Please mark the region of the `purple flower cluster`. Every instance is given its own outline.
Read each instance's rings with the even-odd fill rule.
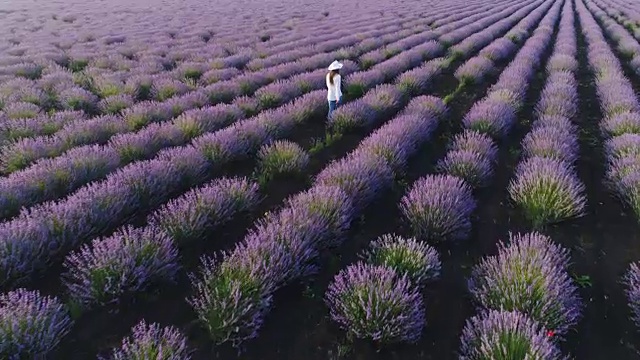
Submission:
[[[495,138],[501,138],[506,136],[509,132],[516,120],[516,110],[510,102],[503,99],[495,98],[486,98],[473,105],[469,112],[465,116],[463,120],[465,128],[487,134]]]
[[[459,360],[509,359],[533,359],[556,360],[566,360],[555,343],[547,335],[544,331],[540,329],[539,324],[521,313],[516,311],[503,311],[489,310],[468,320],[461,336],[461,347],[459,355]]]
[[[330,310],[330,316],[336,322],[352,337],[371,340],[379,343],[410,342],[417,341],[426,323],[425,310],[421,294],[418,287],[414,287],[406,275],[400,276],[392,267],[358,263],[348,267],[337,275],[329,286],[326,295],[326,303]]]
[[[455,77],[462,83],[480,83],[484,80],[485,76],[489,75],[495,68],[492,60],[486,57],[482,56],[478,56],[472,58],[466,62],[460,67],[455,71]]]
[[[469,236],[471,229],[471,215],[476,207],[476,203],[473,197],[472,188],[461,179],[450,175],[429,175],[415,182],[407,194],[402,198],[400,207],[404,216],[411,226],[414,233],[418,238],[437,242],[441,241],[465,239]]]
[[[437,251],[432,247],[413,238],[405,238],[392,234],[387,234],[382,236],[373,242],[368,250],[361,256],[366,263],[378,266],[384,266],[395,270],[398,274],[407,276],[415,286],[421,287],[440,277],[441,263]]]
[[[511,199],[521,210],[534,227],[540,227],[548,224],[555,223],[574,218],[584,215],[586,206],[586,197],[584,193],[584,186],[573,169],[563,161],[554,159],[535,156],[524,161],[517,166],[515,177],[510,183],[508,189]]]
[[[455,150],[447,153],[443,159],[439,160],[436,166],[438,172],[460,178],[474,188],[486,186],[493,174],[493,165],[491,160],[480,153],[470,150]]]
[[[174,281],[179,267],[178,262],[178,253],[170,237],[157,227],[150,226],[138,229],[127,227],[107,238],[94,240],[90,245],[85,245],[77,251],[68,255],[64,261],[65,272],[62,277],[65,285],[74,303],[81,308],[89,308],[118,302],[123,295],[139,293],[158,283]]]
[[[309,164],[310,158],[304,149],[295,143],[287,141],[276,141],[262,147],[258,153],[258,160],[261,174],[265,180],[272,179],[276,177],[290,175],[302,175]]]
[[[69,332],[72,325],[72,321],[64,305],[56,298],[44,296],[37,291],[29,291],[25,289],[18,289],[13,291],[0,295],[0,356],[5,359],[14,360],[29,358],[46,358],[49,354],[60,342],[65,335]]]
[[[143,320],[132,328],[131,336],[123,339],[120,347],[113,350],[110,360],[117,360],[144,359],[154,360],[189,360],[191,351],[188,347],[186,337],[175,328],[170,326],[162,327],[156,323],[148,324]]]
[[[569,258],[568,251],[555,243],[547,236],[535,232],[523,234],[510,234],[509,244],[500,243],[497,255],[484,258],[473,270],[469,284],[469,288],[474,298],[482,309],[495,310],[517,311],[540,323],[544,330],[563,336],[578,322],[582,307],[577,288],[568,273]]]
[[[395,87],[391,85],[380,85],[368,92],[365,96],[358,100],[338,108],[332,115],[328,122],[328,126],[337,132],[341,133],[358,129],[369,129],[374,127],[386,118],[392,113],[396,111],[405,103],[406,99],[403,93]]]
[[[331,241],[336,241],[335,234],[342,233],[351,222],[353,211],[348,197],[337,187],[318,186],[301,195],[300,199],[291,199],[289,205],[278,212],[269,214],[246,236],[245,240],[220,259],[204,258],[199,276],[193,278],[196,295],[189,300],[215,343],[238,342],[255,337],[265,314],[270,309],[273,292],[296,278],[308,275],[314,270],[313,261],[318,254],[318,250]]]
[[[568,165],[573,163],[578,159],[579,147],[578,140],[576,136],[576,126],[570,123],[566,124],[566,128],[557,124],[550,125],[538,124],[536,121],[533,128],[525,137],[522,142],[523,154],[526,158],[537,157],[542,157],[555,159],[565,161]]]
[[[636,263],[632,263],[629,267],[628,271],[624,274],[623,280],[625,287],[627,297],[632,314],[632,318],[636,326],[640,327],[640,266]]]
[[[480,51],[479,55],[486,57],[495,62],[504,60],[507,58],[517,50],[517,47],[515,43],[506,37],[502,37],[495,40]]]
[[[149,224],[165,232],[176,245],[180,246],[196,240],[202,240],[208,232],[227,222],[237,215],[253,209],[261,200],[257,184],[250,182],[244,178],[219,178],[202,187],[191,190],[180,197],[172,200],[149,215]]]
[[[427,62],[423,65],[415,69],[404,72],[396,78],[395,82],[398,88],[405,94],[414,96],[424,92],[431,87],[436,77],[441,74],[444,69],[444,62],[442,58],[437,58]]]
[[[446,107],[440,98],[429,96],[421,96],[413,99],[406,107],[401,115],[379,128],[368,137],[361,142],[358,151],[375,154],[384,158],[390,167],[395,171],[405,168],[409,156],[415,153],[421,144],[432,135],[438,125],[439,121],[446,111]]]

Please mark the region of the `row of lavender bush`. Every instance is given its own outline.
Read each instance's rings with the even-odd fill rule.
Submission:
[[[634,211],[636,215],[640,214],[640,184],[638,175],[640,168],[640,137],[634,129],[638,129],[640,125],[640,105],[630,82],[625,76],[619,60],[615,57],[606,40],[601,29],[587,8],[582,1],[577,1],[576,7],[588,47],[587,52],[590,67],[594,74],[596,89],[603,117],[600,124],[605,141],[605,156],[608,162],[607,177],[606,181],[615,194]],[[637,263],[632,263],[624,278],[627,294],[633,315],[633,320],[640,326],[640,275],[640,268]]]
[[[520,356],[549,359],[560,359],[564,358],[556,343],[578,322],[582,306],[576,288],[568,272],[569,259],[568,251],[553,243],[551,239],[539,233],[510,235],[509,244],[500,243],[497,255],[486,258],[473,269],[468,287],[479,306],[480,314],[470,319],[465,326],[461,339],[461,358],[470,359],[494,358],[501,356]],[[537,108],[538,114],[542,116],[555,108],[548,105],[547,99],[558,80],[555,74],[558,59],[553,57],[575,49],[575,37],[571,1],[559,1],[557,5],[564,4],[555,51],[548,63],[549,76]],[[529,154],[528,140],[524,140],[525,159],[516,170],[516,180],[510,184],[510,194],[516,193],[535,198],[554,186],[546,187],[545,176],[552,176],[558,169],[554,168],[544,171],[534,164],[536,158],[543,163],[547,158]],[[539,48],[537,58],[523,66],[533,69],[539,67],[545,45]],[[542,177],[542,181],[529,181],[530,186],[524,187],[526,177]],[[565,172],[571,172],[570,163],[561,163]],[[548,41],[553,33],[550,29],[546,36]],[[559,101],[562,109],[566,106],[563,100]]]
[[[535,109],[536,118],[533,122],[532,129],[525,137],[522,143],[523,158],[517,168],[515,177],[511,182],[508,188],[512,202],[520,208],[528,221],[536,228],[581,216],[585,213],[586,201],[584,186],[578,177],[574,165],[579,156],[578,127],[572,122],[577,115],[578,103],[578,87],[576,76],[578,65],[577,58],[577,42],[575,32],[573,10],[565,8],[559,29],[553,53],[547,64],[547,80]],[[567,2],[565,7],[570,7],[571,3]]]

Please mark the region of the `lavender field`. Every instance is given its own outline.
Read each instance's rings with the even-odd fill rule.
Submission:
[[[0,3],[0,359],[14,360],[353,359],[436,359],[487,360],[640,359],[640,2],[629,0],[365,0],[345,1],[61,0],[55,1],[13,0]],[[344,95],[337,109],[328,116],[327,66],[339,60]]]

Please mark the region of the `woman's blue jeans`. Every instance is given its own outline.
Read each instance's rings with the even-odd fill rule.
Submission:
[[[338,105],[338,101],[334,101],[329,101],[329,109],[328,113],[327,118],[331,118],[330,117],[333,111],[337,109]]]

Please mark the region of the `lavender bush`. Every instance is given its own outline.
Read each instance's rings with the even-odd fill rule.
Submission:
[[[514,311],[496,311],[492,310],[473,317],[466,322],[461,338],[461,346],[459,356],[460,360],[516,359],[561,360],[567,360],[546,333],[540,329],[537,323],[521,313]]]
[[[122,340],[121,346],[113,350],[110,360],[187,360],[191,359],[186,337],[179,332],[176,328],[168,326],[162,327],[156,323],[148,324],[143,320],[132,328],[132,335]]]
[[[438,172],[458,177],[464,180],[470,185],[474,187],[482,187],[487,185],[493,173],[493,167],[490,160],[486,157],[476,152],[468,150],[457,150],[448,152],[443,159],[439,160],[436,166]]]
[[[66,309],[58,299],[42,295],[37,291],[29,291],[25,289],[19,289],[0,295],[0,356],[5,359],[12,360],[48,358],[50,352],[55,349],[65,335],[69,332],[72,325],[72,321]]]
[[[523,234],[510,234],[509,244],[500,243],[497,255],[485,258],[474,268],[468,285],[474,298],[483,309],[518,311],[539,322],[544,328],[561,336],[566,334],[577,322],[580,316],[582,306],[575,285],[567,272],[569,258],[568,251],[552,242],[549,237],[535,232]]]
[[[348,337],[371,340],[380,343],[413,342],[417,341],[426,323],[425,312],[422,297],[417,288],[412,286],[408,277],[399,275],[389,267],[357,263],[340,272],[329,286],[326,295],[326,303],[330,310],[330,317],[346,331]]]
[[[402,198],[400,207],[404,216],[411,226],[414,233],[418,238],[436,241],[454,240],[463,239],[469,236],[471,228],[471,215],[477,205],[473,197],[471,187],[460,178],[448,175],[429,175],[416,181],[407,194]]]
[[[128,227],[107,238],[94,240],[91,245],[85,245],[79,250],[67,256],[64,265],[66,271],[63,275],[64,282],[75,304],[82,308],[89,308],[93,306],[101,306],[116,302],[125,294],[135,294],[142,291],[159,282],[171,282],[175,280],[179,266],[177,262],[178,254],[170,238],[158,228],[151,226],[146,228],[138,229]]]
[[[309,163],[310,158],[303,148],[295,143],[287,141],[277,141],[263,146],[258,153],[259,171],[263,182],[269,181],[277,177],[284,176],[302,176]]]
[[[510,183],[508,189],[511,199],[523,212],[525,217],[530,221],[533,226],[538,227],[582,216],[586,207],[586,198],[584,194],[584,186],[580,181],[577,176],[567,164],[555,159],[537,157],[533,157],[521,163],[517,168],[515,177]]]
[[[149,223],[165,231],[176,245],[182,246],[191,241],[202,240],[207,232],[229,221],[236,215],[252,209],[261,199],[259,192],[258,185],[244,178],[219,178],[200,188],[193,189],[180,197],[172,200],[155,211],[149,217]]]
[[[476,131],[466,130],[465,131],[455,136],[448,149],[450,152],[467,151],[478,154],[493,162],[497,161],[497,157],[498,149],[495,143],[488,135]]]
[[[622,279],[626,288],[626,293],[630,308],[631,308],[632,318],[636,326],[640,328],[640,266],[636,263],[632,263]]]
[[[437,251],[432,247],[413,238],[405,238],[392,234],[385,234],[373,242],[368,250],[360,256],[369,264],[388,267],[394,270],[401,275],[405,275],[411,280],[413,284],[422,287],[428,282],[438,278],[440,275],[441,264]]]

